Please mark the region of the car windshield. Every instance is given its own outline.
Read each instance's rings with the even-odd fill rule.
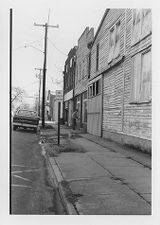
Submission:
[[[20,110],[19,110],[17,114],[18,115],[23,116],[36,117],[37,115],[38,114],[34,111]]]

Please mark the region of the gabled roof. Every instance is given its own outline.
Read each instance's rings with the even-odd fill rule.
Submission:
[[[110,9],[106,9],[100,23],[97,30],[93,40],[92,46],[93,45],[101,28],[102,25]]]

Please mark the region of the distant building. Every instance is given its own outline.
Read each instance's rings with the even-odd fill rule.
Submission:
[[[53,120],[55,119],[53,118],[54,112],[54,100],[56,95],[51,93],[51,90],[48,90],[48,92],[46,102],[46,107],[44,108],[46,108],[45,112],[46,110],[45,116],[46,114],[46,119],[54,121]]]
[[[75,85],[75,89],[74,93],[75,97],[74,99],[75,103],[75,108],[78,109],[78,115],[79,119],[77,120],[77,124],[79,128],[84,128],[82,129],[87,130],[87,94],[88,74],[88,66],[90,54],[90,51],[89,46],[93,40],[94,36],[94,30],[93,28],[89,29],[89,27],[86,27],[86,28],[80,37],[78,41],[78,46],[76,54],[76,66]]]
[[[63,95],[64,93],[63,100],[63,118],[65,123],[69,126],[73,125],[72,124],[72,115],[74,108],[74,96],[75,78],[76,60],[76,54],[77,46],[75,46],[75,47],[71,49],[65,62],[64,70],[63,75],[64,73],[63,82]]]
[[[61,90],[56,90],[56,93],[54,94],[53,95],[49,89],[46,103],[46,115],[48,120],[51,120],[57,123],[58,121],[58,104],[60,101],[60,111],[61,109],[60,117],[62,120],[63,116],[63,91]]]

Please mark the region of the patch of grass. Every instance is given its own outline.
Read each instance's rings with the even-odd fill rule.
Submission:
[[[60,152],[69,152],[80,153],[84,153],[87,151],[85,149],[80,146],[77,145],[72,143],[70,140],[67,140],[65,145],[64,145],[60,148]]]

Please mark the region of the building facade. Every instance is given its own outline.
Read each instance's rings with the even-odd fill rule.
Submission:
[[[63,75],[64,73],[63,80],[63,101],[63,113],[64,123],[68,125],[68,126],[72,126],[72,115],[74,108],[74,93],[75,79],[76,61],[76,56],[77,46],[73,47],[68,54],[67,60],[65,61],[65,65]]]
[[[149,152],[151,151],[151,48],[152,44],[151,40],[152,36],[151,15],[151,9],[107,9],[105,12],[95,36],[93,42],[90,55],[90,71],[88,83],[88,113],[87,130],[89,133],[113,140],[117,142],[134,146]]]
[[[60,101],[60,117],[62,120],[63,116],[63,91],[61,90],[56,90],[56,93],[54,94],[52,94],[50,90],[48,92],[46,104],[46,119],[54,121],[56,124],[58,121],[58,104]]]
[[[76,54],[76,65],[75,84],[75,92],[74,90],[75,98],[75,108],[78,109],[78,115],[77,126],[80,128],[84,128],[82,129],[87,130],[87,94],[88,74],[88,67],[90,51],[89,46],[92,41],[93,41],[94,35],[94,30],[93,28],[89,29],[89,27],[86,27],[86,28],[80,37],[78,41],[78,46]]]
[[[46,118],[47,120],[51,120],[54,121],[54,100],[56,96],[56,95],[51,93],[51,90],[48,90],[47,98],[46,103],[46,111],[45,115],[46,113]]]

